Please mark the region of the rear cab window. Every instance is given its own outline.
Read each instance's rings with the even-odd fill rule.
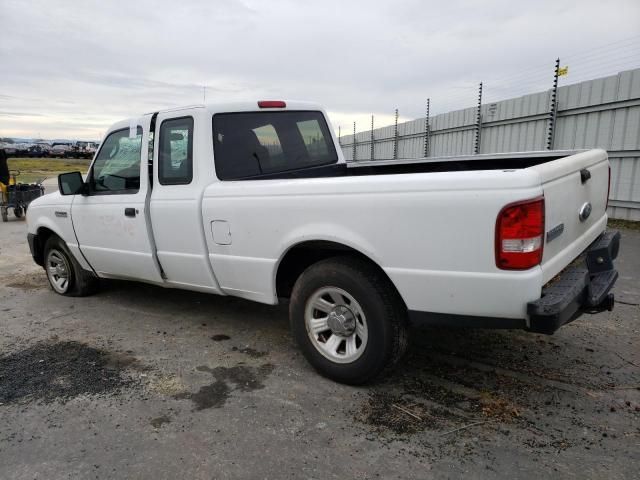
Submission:
[[[318,111],[282,111],[278,112],[252,112],[222,113],[213,115],[213,140],[216,174],[220,180],[233,180],[245,178],[259,178],[266,175],[337,163],[338,157],[326,122],[322,113]]]

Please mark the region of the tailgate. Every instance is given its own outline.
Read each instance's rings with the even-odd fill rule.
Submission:
[[[597,149],[566,157],[546,163],[530,167],[540,175],[545,201],[545,238],[542,265],[544,283],[549,281],[572,261],[593,242],[606,227],[606,206],[609,182],[609,164],[606,151]]]

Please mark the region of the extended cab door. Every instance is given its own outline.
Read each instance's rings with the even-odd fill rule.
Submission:
[[[72,220],[81,252],[96,272],[101,276],[127,278],[155,282],[162,282],[160,271],[153,254],[146,203],[149,186],[147,167],[149,117],[143,117],[116,127],[107,135],[89,171],[87,181],[89,188],[88,196],[76,195],[72,204]]]
[[[213,181],[211,119],[201,107],[159,113],[156,120],[154,158],[154,182],[151,195],[150,214],[157,256],[165,275],[165,283],[174,287],[216,293],[221,293],[209,260],[201,211],[203,190]]]

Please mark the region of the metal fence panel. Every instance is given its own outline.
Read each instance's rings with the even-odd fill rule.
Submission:
[[[604,148],[609,151],[612,173],[609,214],[614,218],[640,220],[640,68],[605,77],[558,88],[558,108],[554,142],[554,149]],[[482,123],[480,153],[541,150],[546,149],[551,95],[551,90],[481,105]],[[444,156],[473,154],[476,136],[476,107],[471,107],[434,116],[430,120],[430,156]],[[421,158],[424,153],[425,118],[398,124],[397,158]],[[374,159],[392,159],[394,150],[394,126],[386,126],[374,130]],[[356,160],[371,160],[371,131],[356,134]],[[340,139],[344,156],[349,161],[353,160],[353,135],[344,135]]]

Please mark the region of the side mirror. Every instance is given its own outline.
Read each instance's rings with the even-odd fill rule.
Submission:
[[[62,195],[69,195],[84,194],[86,191],[86,187],[82,175],[78,170],[74,172],[65,173],[58,175],[58,182],[59,190]]]
[[[170,134],[170,141],[180,141],[184,140],[184,135],[180,133],[174,133],[176,132]]]

